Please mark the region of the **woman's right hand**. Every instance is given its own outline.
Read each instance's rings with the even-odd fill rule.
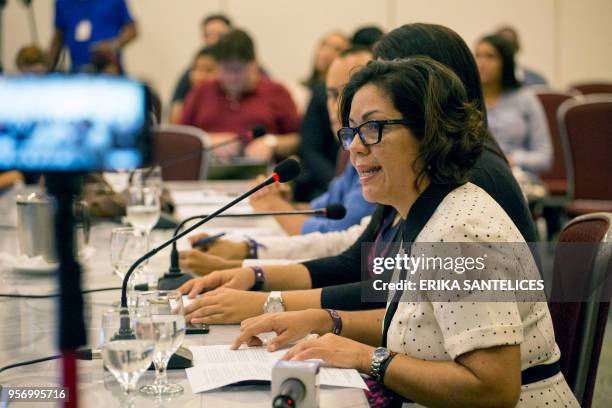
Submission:
[[[244,241],[238,242],[229,240],[219,239],[212,243],[203,245],[198,247],[199,250],[208,254],[222,257],[229,260],[243,260],[248,256],[249,248],[248,243]],[[210,234],[202,233],[192,235],[187,238],[190,244],[192,244],[200,239],[207,238]]]
[[[241,333],[234,341],[231,346],[233,350],[238,349],[244,342],[249,346],[260,346],[264,344],[258,336],[259,334],[269,332],[275,332],[277,336],[267,341],[267,351],[274,351],[285,345],[298,341],[311,333],[322,334],[330,332],[333,327],[333,322],[328,312],[322,309],[308,309],[300,311],[277,313],[271,313],[243,320],[241,324]]]
[[[191,279],[177,289],[184,295],[187,295],[192,298],[205,291],[210,291],[220,287],[224,287],[241,290],[249,290],[255,283],[255,276],[254,271],[250,268],[237,268],[215,271],[203,277]]]

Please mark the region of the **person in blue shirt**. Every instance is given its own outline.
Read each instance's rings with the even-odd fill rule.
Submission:
[[[310,202],[307,207],[314,209],[337,203],[344,205],[347,211],[345,217],[340,220],[303,216],[277,217],[277,221],[289,235],[305,234],[315,232],[327,232],[344,230],[360,222],[363,217],[371,215],[375,208],[374,204],[367,202],[363,197],[359,176],[353,166],[349,163],[341,174],[332,181],[327,191]],[[326,77],[326,89],[329,118],[332,129],[337,130],[341,125],[337,116],[339,96],[349,80],[350,76],[358,67],[366,65],[373,56],[368,49],[350,49],[333,61],[328,70]],[[256,211],[290,211],[300,207],[290,203],[284,186],[275,183],[252,196],[250,203]]]
[[[121,51],[123,47],[137,37],[137,28],[124,0],[56,0],[55,7],[54,33],[49,53],[50,67],[54,70],[58,62],[61,50],[65,46],[69,49],[71,62],[71,72],[95,71],[93,64],[94,60],[112,60],[121,72]]]

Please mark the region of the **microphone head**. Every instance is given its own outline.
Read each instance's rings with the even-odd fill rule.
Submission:
[[[284,183],[292,180],[299,175],[301,169],[298,161],[292,158],[284,160],[275,167],[273,172],[272,177],[276,182]]]
[[[253,139],[256,138],[263,136],[267,133],[266,127],[262,125],[257,125],[253,127],[251,133],[252,133],[252,137]]]
[[[344,205],[335,203],[337,204],[332,204],[326,207],[325,210],[325,217],[329,219],[335,220],[339,220],[344,218],[346,214],[346,209]]]

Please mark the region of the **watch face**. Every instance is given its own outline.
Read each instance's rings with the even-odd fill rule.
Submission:
[[[276,299],[270,299],[270,301],[268,305],[267,306],[267,312],[270,313],[274,313],[283,312],[284,310],[283,306],[280,300]]]
[[[374,350],[373,357],[377,360],[382,360],[388,357],[390,354],[389,350],[384,348],[378,348]]]

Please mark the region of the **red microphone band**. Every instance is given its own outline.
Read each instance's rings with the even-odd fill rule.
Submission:
[[[280,180],[280,179],[279,175],[275,172],[273,173],[272,174],[272,178],[273,178],[275,182],[279,182]]]

